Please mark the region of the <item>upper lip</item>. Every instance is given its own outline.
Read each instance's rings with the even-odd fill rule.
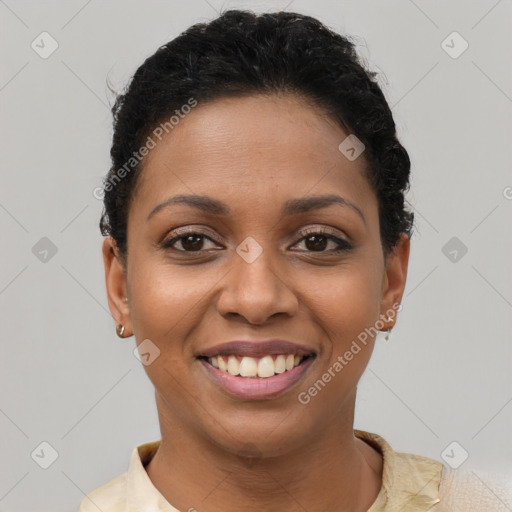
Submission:
[[[197,357],[212,357],[220,355],[234,355],[252,357],[262,357],[266,355],[292,354],[302,356],[308,356],[316,353],[310,346],[308,346],[278,339],[270,339],[268,340],[235,340],[219,344],[205,349],[198,353]]]

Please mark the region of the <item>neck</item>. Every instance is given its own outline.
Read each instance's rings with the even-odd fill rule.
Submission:
[[[169,503],[179,510],[206,512],[222,511],[231,512],[242,510],[249,512],[261,511],[276,512],[284,510],[292,512],[336,510],[340,512],[366,512],[376,499],[381,486],[382,474],[382,457],[378,452],[353,434],[353,415],[348,415],[348,421],[342,421],[315,437],[315,441],[300,447],[295,451],[274,456],[244,457],[228,452],[178,422],[160,409],[162,439],[159,449],[146,468],[149,478]]]

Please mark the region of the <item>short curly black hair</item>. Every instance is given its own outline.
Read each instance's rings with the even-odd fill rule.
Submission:
[[[412,233],[414,214],[406,209],[404,194],[409,188],[410,159],[407,152],[397,139],[392,112],[375,78],[377,73],[367,70],[357,55],[354,42],[328,28],[315,18],[297,13],[283,12],[258,14],[245,10],[228,10],[209,23],[196,23],[170,42],[162,46],[138,68],[123,94],[118,95],[112,109],[114,129],[111,151],[112,166],[103,181],[104,207],[100,222],[101,234],[113,236],[124,263],[127,257],[127,223],[129,207],[134,195],[144,160],[134,158],[153,129],[193,100],[201,104],[224,97],[256,94],[291,93],[304,98],[330,115],[348,133],[353,134],[365,144],[366,175],[378,199],[381,241],[384,254],[390,254],[403,232],[410,237]]]

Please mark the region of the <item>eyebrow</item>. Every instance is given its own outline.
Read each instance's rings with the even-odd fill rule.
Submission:
[[[338,195],[332,194],[326,194],[299,198],[286,201],[281,211],[281,215],[286,216],[303,213],[324,208],[336,204],[350,208],[360,216],[365,224],[366,220],[360,208],[350,201]],[[228,216],[232,210],[224,203],[208,196],[198,195],[178,195],[169,198],[155,207],[150,213],[147,218],[148,222],[158,211],[175,204],[185,204],[210,214],[222,216]]]

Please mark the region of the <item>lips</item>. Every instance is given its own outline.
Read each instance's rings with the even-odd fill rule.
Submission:
[[[230,396],[240,400],[267,400],[276,398],[291,390],[302,380],[314,361],[315,357],[308,357],[300,364],[292,369],[268,378],[249,378],[231,375],[216,368],[203,359],[199,360],[207,376],[225,393]]]
[[[316,353],[312,347],[298,344],[283,340],[269,340],[259,341],[236,340],[216,345],[201,351],[196,357],[206,371],[206,375],[221,388],[224,392],[233,397],[244,400],[266,400],[275,398],[294,387],[304,376],[316,357]],[[272,359],[277,363],[278,359],[283,357],[287,353],[287,365],[278,372],[278,365],[273,363],[273,369],[270,373],[270,368],[264,370],[265,375],[261,377],[261,369],[258,363],[257,375],[254,368],[248,368],[255,365],[255,360],[261,358],[271,366]],[[218,363],[235,366],[238,368],[220,368]]]
[[[216,356],[227,356],[232,355],[242,357],[246,356],[256,358],[261,358],[267,355],[292,354],[301,357],[315,355],[316,353],[312,347],[283,340],[274,339],[272,340],[235,340],[216,345],[203,350],[195,356],[202,358],[208,358]]]

